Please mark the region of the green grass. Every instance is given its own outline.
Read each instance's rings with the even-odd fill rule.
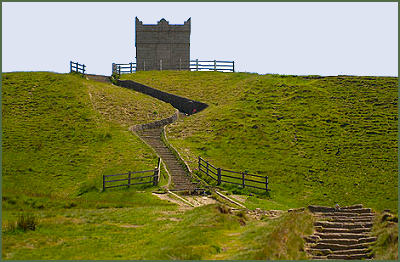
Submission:
[[[171,106],[147,96],[128,90],[106,84],[89,81],[77,75],[32,72],[34,73],[3,73],[2,92],[3,150],[2,175],[2,211],[3,225],[7,224],[12,225],[21,214],[52,214],[56,216],[65,216],[65,211],[72,209],[106,209],[121,208],[130,204],[131,191],[142,190],[148,195],[155,188],[151,186],[132,186],[130,190],[124,188],[110,189],[102,193],[102,175],[153,169],[158,161],[155,153],[136,136],[127,130],[129,125],[146,123],[168,116],[175,111]],[[3,253],[7,258],[12,250],[7,249],[8,244],[19,237],[25,238],[29,234],[38,234],[39,230],[22,234],[13,234],[3,239]],[[167,182],[166,171],[162,170],[161,186]],[[151,198],[150,204],[160,205],[157,199]],[[126,194],[128,199],[118,198],[121,193]],[[56,219],[51,223],[58,223]]]
[[[171,115],[174,111],[171,106],[139,93],[107,84],[89,81],[76,75],[45,73],[7,73],[3,75],[2,90],[3,134],[2,257],[9,260],[58,259],[138,259],[305,259],[302,236],[310,234],[312,219],[308,212],[285,213],[281,218],[255,220],[241,213],[232,215],[216,205],[205,206],[189,210],[180,208],[151,194],[157,188],[141,186],[112,189],[101,192],[101,175],[155,168],[157,157],[139,138],[128,131],[129,126],[157,120]],[[280,101],[277,111],[284,116],[278,129],[282,136],[278,140],[271,130],[276,130],[277,120],[270,117],[271,97],[278,93],[274,99],[283,99],[282,84],[290,85],[285,92],[296,94],[305,88],[321,90],[318,97],[323,100],[329,97],[329,83],[293,77],[263,76],[242,73],[228,74],[193,72],[147,72],[135,74],[138,81],[207,103],[211,106],[204,111],[182,120],[168,129],[168,138],[183,157],[194,169],[197,155],[202,155],[217,166],[270,175],[271,195],[256,194],[245,189],[231,187],[228,191],[252,194],[245,202],[249,208],[286,209],[303,205],[309,202],[328,203],[333,200],[318,200],[320,190],[326,190],[329,197],[335,196],[332,188],[313,180],[307,172],[303,174],[304,166],[321,162],[325,165],[326,173],[348,190],[349,184],[366,176],[345,177],[356,168],[347,162],[349,156],[344,149],[340,170],[350,170],[337,174],[332,172],[332,160],[328,153],[315,154],[317,159],[297,156],[302,152],[307,156],[313,153],[306,145],[320,148],[310,137],[310,132],[300,125],[297,133],[298,141],[286,151],[284,142],[292,136],[289,127],[304,118],[309,126],[308,111],[299,111],[300,105]],[[382,190],[361,200],[360,195],[349,195],[349,202],[358,201],[373,206],[380,200],[383,208],[392,208],[393,189],[389,183],[397,181],[389,171],[395,169],[393,153],[387,149],[394,146],[392,130],[397,122],[397,114],[393,120],[394,103],[393,78],[377,78],[385,88],[369,95],[378,97],[377,103],[384,101],[383,109],[373,113],[367,130],[386,129],[384,134],[360,134],[360,144],[367,147],[359,151],[373,157],[382,154],[374,162],[381,173],[378,177],[369,164],[363,170],[371,171],[371,190]],[[341,130],[332,121],[323,128],[318,126],[322,142],[335,141],[337,134],[326,139],[325,129]],[[331,103],[323,113],[326,118],[332,119],[334,108],[340,118],[342,106]],[[379,150],[372,148],[374,140],[368,136],[372,135],[383,144]],[[346,125],[358,132],[366,121]],[[27,231],[17,227],[17,223],[36,226]],[[355,107],[362,101],[359,96],[352,98]],[[163,169],[161,185],[166,184],[166,173]],[[330,180],[315,172],[324,183]],[[299,117],[292,119],[292,111],[299,112]],[[387,159],[384,169],[381,159]],[[349,142],[342,137],[345,146]],[[362,80],[356,79],[355,86]],[[386,116],[385,126],[382,115]]]
[[[151,122],[149,115],[154,115],[154,120],[174,112],[173,108],[166,104],[140,94],[128,90],[86,80],[77,76],[46,73],[8,73],[3,75],[3,102],[2,106],[3,118],[3,196],[20,194],[31,195],[62,196],[67,197],[83,189],[97,188],[101,187],[101,178],[103,174],[112,174],[124,172],[151,169],[156,165],[157,161],[155,154],[140,139],[129,132],[125,126],[132,124]],[[123,119],[123,113],[111,102],[99,109],[98,103],[90,100],[100,100],[101,96],[109,100],[117,100],[124,97],[120,105],[128,104],[128,100],[141,101],[141,108],[138,101],[132,108],[128,108],[128,112],[133,111],[137,114],[144,114],[148,119],[120,120],[118,116]],[[112,112],[108,115],[116,116],[116,122],[107,120],[104,116],[103,108]],[[120,121],[126,125],[116,123]]]
[[[303,237],[312,234],[313,230],[313,221],[312,216],[308,211],[303,212],[298,212],[284,213],[281,217],[272,219],[265,217],[260,221],[247,220],[246,225],[237,230],[227,230],[222,234],[218,244],[221,248],[221,252],[206,259],[239,260],[304,260],[308,259],[307,255],[304,249],[304,242]]]
[[[168,127],[167,134],[169,140],[194,170],[197,165],[197,156],[201,156],[217,167],[269,176],[270,196],[266,198],[273,202],[276,207],[300,207],[310,204],[333,205],[337,203],[344,205],[360,203],[378,210],[388,209],[397,210],[397,93],[398,79],[391,77],[330,77],[320,78],[293,76],[263,75],[241,73],[197,72],[141,72],[123,77],[169,92],[210,104],[205,110]]]
[[[372,246],[372,250],[374,254],[374,258],[378,260],[398,260],[398,214],[394,215],[389,213],[384,212],[377,215],[375,219],[374,224],[372,231],[372,235],[377,237],[376,243]]]
[[[254,229],[254,226],[245,227],[240,225],[241,217],[220,212],[214,204],[187,211],[177,209],[175,205],[159,200],[146,193],[137,193],[132,190],[111,195],[111,193],[104,193],[100,200],[86,196],[85,201],[77,202],[75,207],[46,209],[36,212],[39,221],[35,231],[19,232],[3,232],[3,258],[8,259],[122,259],[135,259],[139,260],[150,259],[204,259],[222,252],[222,246],[231,239],[225,233],[229,231],[239,232],[248,229]],[[111,207],[109,197],[119,202],[119,206]],[[243,247],[252,247],[243,242]],[[8,216],[8,221],[16,218]],[[252,233],[257,235],[257,231]]]
[[[150,193],[157,188],[140,186],[112,189],[101,192],[101,175],[154,168],[157,160],[155,154],[137,137],[126,130],[129,126],[159,119],[175,112],[171,106],[132,91],[106,84],[89,81],[77,75],[67,75],[47,73],[8,73],[3,75],[2,91],[3,101],[3,134],[2,257],[8,259],[204,259],[224,252],[220,245],[231,240],[224,232],[244,232],[260,225],[255,221],[247,221],[248,228],[243,225],[243,217],[223,212],[215,204],[190,210],[181,209],[176,205],[159,199]],[[166,171],[162,170],[162,184],[167,183]]]
[[[161,102],[146,95],[123,88],[115,87],[110,87],[110,85],[91,81],[88,81],[84,84],[88,87],[89,96],[94,108],[107,120],[125,127],[129,127],[138,124],[148,123],[170,117],[176,110],[169,104]]]

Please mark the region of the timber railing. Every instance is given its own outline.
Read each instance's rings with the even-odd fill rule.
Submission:
[[[83,64],[78,64],[80,63],[70,61],[70,73],[72,72],[76,72],[80,73],[85,74],[85,67],[87,67]]]
[[[159,182],[160,178],[160,168],[161,160],[159,157],[157,166],[155,169],[151,170],[140,171],[124,173],[120,174],[110,175],[103,175],[103,191],[107,188],[121,187],[125,186],[129,188],[132,185],[146,184],[150,183],[154,185],[152,186],[157,186]],[[152,175],[143,176],[137,177],[132,176],[136,174],[140,174],[143,173],[152,173]],[[119,184],[115,185],[115,182],[121,182],[124,184]],[[146,178],[150,180],[148,181],[143,181],[143,179],[147,179]],[[111,183],[114,183],[114,185],[107,185]],[[110,177],[113,180],[109,180]],[[140,181],[141,182],[136,182],[136,181]],[[122,177],[124,178],[119,178]]]
[[[246,173],[248,172],[239,172],[218,168],[214,166],[199,156],[198,159],[198,167],[199,171],[206,175],[218,183],[216,184],[219,185],[223,182],[242,186],[243,188],[248,187],[264,190],[268,192],[269,191],[268,186],[268,176],[262,176],[251,174]]]
[[[120,64],[112,63],[112,74],[117,74],[117,75],[133,73],[136,72],[136,63],[130,62],[132,63],[124,64]]]
[[[193,71],[214,71],[231,72],[235,72],[235,62],[233,61],[219,61],[215,60],[211,61],[200,61],[197,59],[195,60],[190,60],[190,70]]]

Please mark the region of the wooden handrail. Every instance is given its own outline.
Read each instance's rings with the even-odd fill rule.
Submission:
[[[268,186],[268,176],[263,176],[248,174],[247,171],[243,172],[239,172],[225,169],[217,168],[211,165],[210,163],[199,156],[198,159],[198,170],[208,176],[217,181],[217,185],[221,185],[221,182],[233,184],[240,185],[244,188],[245,187],[250,187],[264,190],[269,191]],[[241,183],[236,183],[231,181],[223,180],[222,181],[222,177],[227,177],[232,179],[241,180]],[[265,180],[266,182],[247,178],[248,176],[257,177]],[[256,183],[266,185],[263,188],[258,186],[252,185],[245,182]],[[222,172],[226,172],[234,174],[239,174],[241,177],[230,175],[222,174]],[[217,174],[210,168],[211,167],[217,170]],[[202,163],[207,163],[205,164]]]

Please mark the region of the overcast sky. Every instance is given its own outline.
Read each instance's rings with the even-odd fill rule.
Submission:
[[[204,2],[194,3],[16,3],[2,2],[2,71],[42,71],[69,72],[69,60],[77,61],[86,65],[89,73],[111,75],[111,62],[122,63],[135,62],[134,31],[134,20],[136,16],[146,24],[156,24],[162,17],[173,24],[182,24],[190,17],[192,18],[191,39],[191,59],[208,60],[234,60],[237,71],[246,72],[289,74],[304,75],[308,74],[327,75],[349,74],[354,75],[398,76],[398,18],[397,3],[210,3]]]

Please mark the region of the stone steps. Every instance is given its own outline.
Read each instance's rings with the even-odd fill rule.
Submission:
[[[143,130],[138,132],[138,135],[156,151],[166,165],[171,177],[172,182],[174,187],[172,190],[179,191],[192,191],[197,187],[193,182],[192,184],[190,177],[181,165],[177,158],[161,140],[162,128],[156,128],[154,129],[149,129]]]
[[[87,75],[85,75],[87,79],[96,81],[101,82],[107,83],[111,83],[110,77],[101,75],[85,74]]]
[[[332,254],[327,256],[327,259],[335,259],[352,260],[368,259],[372,258],[372,255],[370,254],[348,254],[350,255],[342,254],[344,255],[338,254]]]
[[[337,209],[333,207],[328,207],[314,206],[310,206],[308,207],[311,212],[315,213],[319,212],[320,213],[330,213],[334,212],[336,214],[340,213],[341,214],[357,213],[358,214],[366,213],[370,213],[373,211],[369,208],[354,208],[350,209],[342,208]]]
[[[320,239],[357,239],[364,238],[368,237],[368,234],[364,234],[348,233],[314,233],[314,236],[316,236]]]
[[[353,239],[322,239],[317,242],[319,243],[328,244],[332,244],[349,245],[353,245],[357,244],[370,243],[376,241],[376,238],[374,237],[365,237],[367,238]]]
[[[318,216],[331,217],[339,217],[346,218],[344,217],[350,218],[354,218],[362,216],[365,217],[373,217],[373,215],[368,213],[363,213],[345,212],[329,212],[325,213],[321,212],[316,212],[318,213],[313,213]]]
[[[362,254],[366,254],[370,253],[370,250],[366,248],[362,249],[357,249],[341,250],[333,251],[332,255],[333,254],[341,255],[345,255]]]
[[[324,228],[338,228],[349,229],[368,228],[372,228],[372,225],[374,225],[370,222],[361,222],[347,223],[343,223],[324,221],[318,221],[314,223],[314,226],[321,226]]]
[[[357,234],[362,233],[367,233],[371,231],[371,228],[357,228],[353,229],[341,228],[331,228],[315,227],[315,229],[317,232],[326,233],[353,233]]]
[[[329,249],[333,251],[340,250],[348,250],[361,249],[365,249],[369,247],[369,243],[353,244],[343,244],[325,243],[321,243],[317,242],[317,243],[310,245],[310,248],[317,249]]]
[[[372,258],[369,246],[376,241],[376,237],[371,237],[369,234],[373,225],[374,214],[371,209],[365,208],[361,205],[354,205],[352,206],[338,208],[315,206],[309,206],[309,210],[313,213],[316,218],[314,225],[315,231],[313,235],[304,238],[306,242],[306,251],[312,259],[344,259],[348,260],[361,259],[368,259]]]
[[[332,222],[339,222],[346,223],[363,222],[371,222],[373,221],[373,217],[358,217],[354,218],[332,218],[327,221]]]

